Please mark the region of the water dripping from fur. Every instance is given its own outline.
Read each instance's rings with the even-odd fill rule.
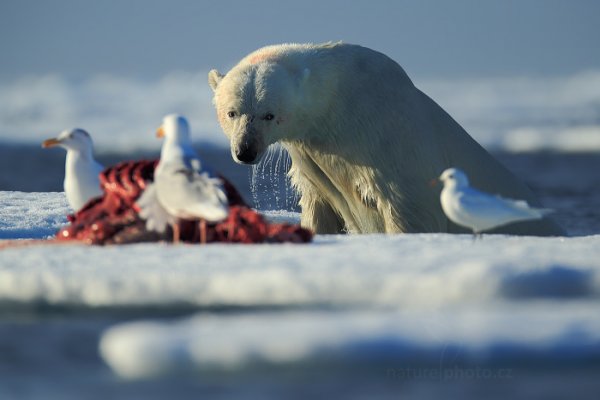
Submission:
[[[252,166],[250,173],[250,185],[254,207],[259,210],[281,210],[298,211],[298,204],[299,196],[292,187],[289,178],[287,174],[291,165],[291,159],[285,149],[280,144],[275,144],[268,147],[266,154],[258,164]]]

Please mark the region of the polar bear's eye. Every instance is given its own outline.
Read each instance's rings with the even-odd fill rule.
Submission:
[[[270,113],[268,113],[262,118],[265,120],[270,121],[274,119],[274,115]]]
[[[229,111],[227,114],[228,117],[230,118],[234,118],[236,116],[236,112],[234,111]]]

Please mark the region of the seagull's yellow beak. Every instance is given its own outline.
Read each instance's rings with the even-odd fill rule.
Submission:
[[[60,144],[62,142],[56,138],[46,139],[42,144],[42,148],[48,148],[56,146]]]
[[[157,129],[156,133],[156,137],[159,138],[163,138],[165,135],[163,126],[162,125]]]
[[[430,187],[434,187],[438,185],[440,182],[439,178],[434,178],[429,181],[429,185]]]

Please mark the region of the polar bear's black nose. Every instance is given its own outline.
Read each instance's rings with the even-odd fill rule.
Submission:
[[[251,163],[256,160],[257,155],[257,151],[256,147],[248,144],[240,144],[236,151],[236,156],[239,161],[247,164]]]

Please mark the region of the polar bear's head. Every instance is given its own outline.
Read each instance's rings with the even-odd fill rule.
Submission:
[[[209,72],[209,83],[214,92],[214,102],[221,127],[230,141],[231,154],[235,161],[242,164],[254,164],[259,161],[268,146],[280,140],[293,138],[294,119],[298,117],[297,106],[301,82],[308,74],[308,70],[298,72],[287,68],[276,61],[266,59],[256,63],[241,63],[223,76],[216,69]]]

